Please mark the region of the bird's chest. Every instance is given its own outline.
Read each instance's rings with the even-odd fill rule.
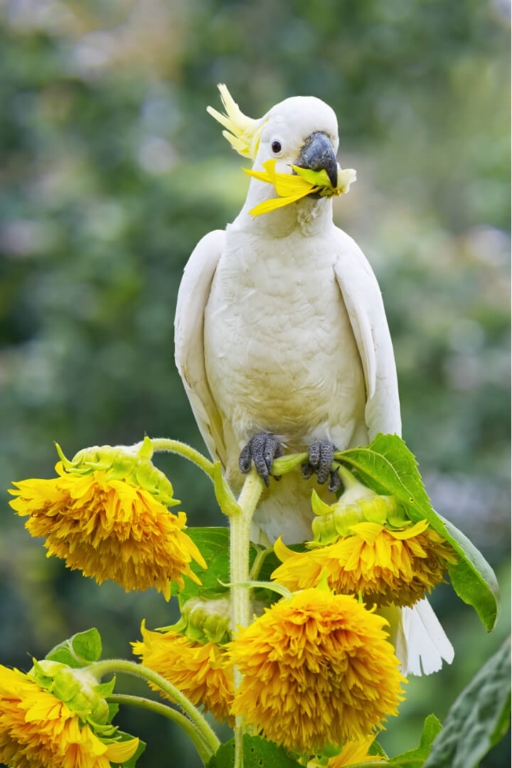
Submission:
[[[212,393],[221,411],[240,426],[241,434],[263,429],[289,435],[307,431],[326,418],[333,399],[345,392],[347,405],[356,395],[355,390],[362,387],[361,365],[343,299],[335,278],[332,258],[308,252],[283,253],[283,244],[274,248],[262,248],[261,253],[248,255],[241,251],[231,258],[222,259],[215,276],[205,318],[205,345],[207,373]]]

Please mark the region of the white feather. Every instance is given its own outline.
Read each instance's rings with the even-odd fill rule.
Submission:
[[[185,268],[178,295],[175,319],[175,360],[200,431],[213,458],[225,461],[225,450],[222,426],[217,408],[208,384],[205,367],[204,344],[204,314],[216,268],[222,251],[225,238],[225,231],[217,230],[206,235],[195,248]]]
[[[401,663],[403,675],[419,675],[424,674],[428,675],[441,670],[443,660],[450,664],[454,657],[454,650],[428,600],[424,598],[411,608],[405,607],[401,609],[398,619],[395,642],[396,654]]]

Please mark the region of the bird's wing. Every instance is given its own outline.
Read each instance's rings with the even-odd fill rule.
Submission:
[[[362,362],[367,392],[365,419],[371,441],[379,432],[401,435],[401,421],[396,368],[393,349],[380,289],[374,274],[365,256],[355,242],[345,233],[337,229],[337,256],[334,267],[336,278],[343,297]]]
[[[225,243],[225,231],[217,230],[206,235],[195,248],[185,268],[178,295],[175,322],[175,360],[201,434],[213,458],[225,463],[226,453],[221,416],[218,411],[208,383],[205,364],[204,339],[204,316],[214,275]]]

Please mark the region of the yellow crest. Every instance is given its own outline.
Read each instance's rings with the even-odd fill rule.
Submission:
[[[244,157],[255,159],[257,153],[264,124],[263,119],[255,120],[244,115],[224,84],[218,84],[222,102],[226,114],[222,114],[210,106],[207,107],[207,112],[226,128],[223,134],[237,152]]]

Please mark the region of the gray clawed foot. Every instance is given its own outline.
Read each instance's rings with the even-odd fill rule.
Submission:
[[[308,453],[308,462],[302,466],[302,471],[304,478],[309,479],[315,472],[317,475],[317,480],[319,484],[324,484],[329,478],[329,491],[336,492],[341,486],[341,480],[337,471],[332,469],[332,465],[336,448],[333,444],[325,440],[316,440],[309,446]]]
[[[284,453],[283,447],[274,435],[265,432],[258,434],[251,438],[240,454],[239,461],[239,467],[241,472],[245,474],[249,472],[253,461],[258,473],[263,479],[266,485],[269,486],[269,478],[271,474],[272,465],[275,459],[281,457]],[[280,479],[279,476],[274,479]]]

